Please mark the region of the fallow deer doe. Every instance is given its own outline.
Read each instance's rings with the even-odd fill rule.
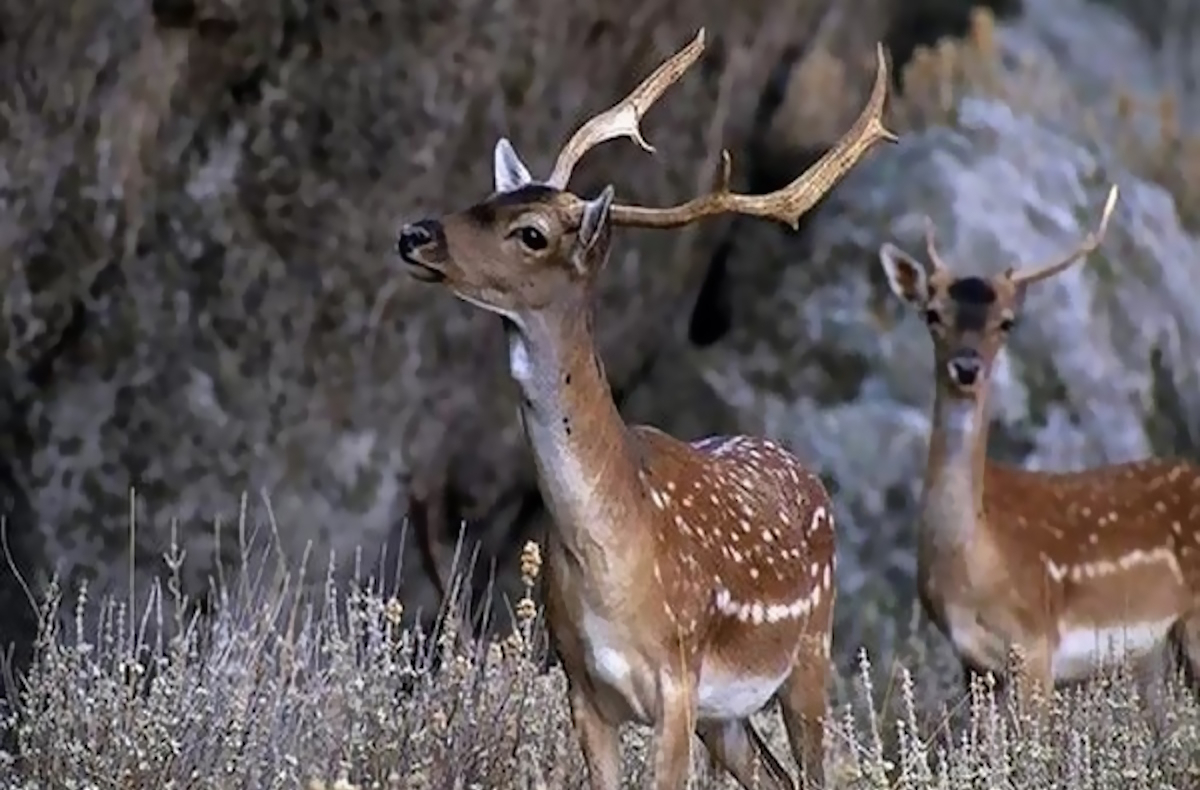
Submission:
[[[834,521],[830,499],[819,477],[771,441],[746,436],[714,437],[688,444],[649,426],[626,426],[616,408],[592,341],[592,301],[598,275],[607,262],[613,226],[676,228],[711,215],[732,212],[774,219],[792,226],[877,142],[897,140],[881,121],[888,77],[882,46],[870,101],[850,131],[807,172],[777,192],[755,197],[729,191],[729,155],[724,152],[722,178],[711,192],[669,209],[615,204],[611,185],[590,200],[566,190],[573,168],[589,148],[625,136],[652,153],[638,126],[647,109],[699,58],[705,44],[703,28],[690,44],[661,65],[625,99],[580,127],[564,146],[547,181],[537,182],[504,138],[494,148],[495,193],[468,209],[404,226],[397,246],[413,277],[445,285],[457,297],[502,317],[508,341],[511,373],[523,395],[518,414],[536,460],[539,485],[556,526],[547,539],[545,590],[547,623],[569,683],[569,701],[592,788],[617,788],[620,780],[619,725],[631,720],[655,727],[654,773],[657,788],[682,788],[688,776],[692,732],[697,732],[714,760],[748,787],[759,755],[773,787],[794,787],[790,777],[748,719],[777,697],[801,775],[821,783],[834,583]]]
[[[1008,679],[1010,651],[1019,654],[1029,681],[1016,690],[1027,704],[1035,691],[1044,703],[1054,686],[1088,679],[1121,662],[1136,662],[1157,651],[1169,637],[1182,654],[1186,674],[1200,673],[1200,468],[1186,462],[1152,459],[1068,472],[1042,472],[1004,466],[987,458],[988,417],[987,404],[993,362],[1016,324],[1028,286],[1056,275],[1098,248],[1119,195],[1113,185],[1097,229],[1061,260],[1020,271],[1011,268],[991,278],[952,272],[938,254],[932,222],[927,219],[925,239],[929,268],[889,242],[878,252],[892,292],[922,314],[934,345],[936,387],[932,430],[918,526],[918,591],[923,608],[956,649],[967,677],[990,672],[1001,684]]]

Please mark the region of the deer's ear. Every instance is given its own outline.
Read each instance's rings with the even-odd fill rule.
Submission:
[[[608,184],[595,199],[583,201],[582,217],[571,256],[573,265],[581,274],[600,265],[607,253],[606,244],[611,234],[611,208],[615,193],[614,188]]]
[[[519,157],[512,145],[507,138],[501,138],[497,143],[494,150],[494,191],[501,193],[514,191],[533,182],[531,173]]]
[[[884,243],[879,250],[879,260],[886,274],[889,285],[894,294],[910,305],[920,308],[925,304],[928,292],[927,273],[925,267],[913,257],[892,243]]]

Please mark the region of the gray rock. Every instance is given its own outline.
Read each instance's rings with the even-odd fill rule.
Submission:
[[[1196,129],[1200,122],[1200,92],[1195,81],[1200,72],[1200,55],[1194,43],[1200,35],[1200,14],[1189,0],[1165,0],[1159,3],[1133,3],[1126,0],[1053,0],[1049,2],[1026,2],[1021,16],[998,25],[996,38],[1001,56],[1009,66],[1024,65],[1010,70],[1010,85],[1023,101],[1063,120],[1083,118],[1083,107],[1113,130],[1118,90],[1137,96],[1150,111],[1140,121],[1140,130],[1147,135],[1158,134],[1154,105],[1160,96],[1173,96],[1184,128]]]
[[[828,199],[804,241],[766,225],[740,239],[731,267],[742,272],[741,294],[753,294],[752,303],[737,305],[739,320],[730,336],[701,356],[708,380],[742,416],[744,429],[781,437],[836,485],[840,524],[841,654],[850,656],[859,643],[879,649],[914,605],[912,520],[924,467],[932,399],[932,348],[923,324],[889,292],[876,251],[889,240],[924,258],[923,217],[928,213],[938,226],[941,255],[957,270],[992,274],[1011,264],[1034,264],[1073,247],[1096,222],[1110,181],[1120,184],[1121,198],[1104,245],[1085,262],[1032,289],[1008,350],[1000,356],[993,395],[993,455],[1034,468],[1063,469],[1134,458],[1165,450],[1192,450],[1200,436],[1200,311],[1195,310],[1200,243],[1180,227],[1172,198],[1160,188],[1128,174],[1108,152],[994,100],[970,97],[960,103],[956,129],[936,128],[904,136],[901,144],[873,155]],[[1164,418],[1184,431],[1170,448],[1156,442],[1155,424]],[[1178,397],[1167,415],[1157,394],[1166,384]],[[891,624],[879,624],[875,612],[891,612]]]

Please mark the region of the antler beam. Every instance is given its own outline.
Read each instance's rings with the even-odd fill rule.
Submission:
[[[801,217],[841,179],[873,145],[879,142],[898,143],[898,137],[884,126],[882,119],[888,83],[888,66],[882,45],[877,45],[877,69],[875,81],[868,103],[850,130],[814,165],[785,187],[766,195],[745,195],[729,191],[730,156],[727,150],[722,152],[722,168],[713,191],[677,206],[668,208],[655,208],[630,205],[613,205],[612,218],[615,225],[654,228],[670,228],[683,226],[709,216],[725,213],[737,213],[777,220],[795,229]]]
[[[652,153],[656,150],[642,135],[639,124],[646,113],[670,86],[679,80],[701,55],[705,46],[705,30],[703,26],[689,44],[661,65],[624,99],[606,111],[592,118],[577,130],[561,150],[547,183],[558,189],[565,189],[576,165],[589,150],[607,141],[627,136],[647,152]]]
[[[1024,272],[1010,268],[1007,273],[1014,283],[1027,284],[1049,278],[1064,270],[1080,258],[1094,251],[1102,241],[1117,201],[1119,192],[1118,187],[1114,184],[1110,188],[1100,221],[1096,229],[1087,235],[1075,249],[1056,261],[1032,267]]]

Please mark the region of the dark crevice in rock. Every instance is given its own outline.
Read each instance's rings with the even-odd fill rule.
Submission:
[[[196,22],[197,9],[195,0],[151,0],[151,11],[158,26],[165,29],[188,29]]]
[[[732,302],[728,284],[728,259],[733,246],[733,239],[728,234],[720,240],[707,268],[690,316],[688,326],[688,340],[698,347],[706,347],[720,340],[732,326]]]
[[[763,91],[756,104],[744,160],[747,172],[747,183],[744,188],[749,194],[764,194],[783,187],[799,173],[817,161],[827,148],[801,150],[784,157],[768,152],[766,133],[772,119],[782,106],[788,80],[796,64],[808,54],[812,42],[787,46],[767,79]],[[736,240],[746,225],[742,217],[735,217],[718,243],[708,264],[688,321],[688,341],[699,347],[707,347],[719,341],[732,328],[733,312],[727,261],[736,248]],[[803,234],[816,207],[802,218],[796,235]],[[781,233],[793,233],[788,229],[778,226]]]

